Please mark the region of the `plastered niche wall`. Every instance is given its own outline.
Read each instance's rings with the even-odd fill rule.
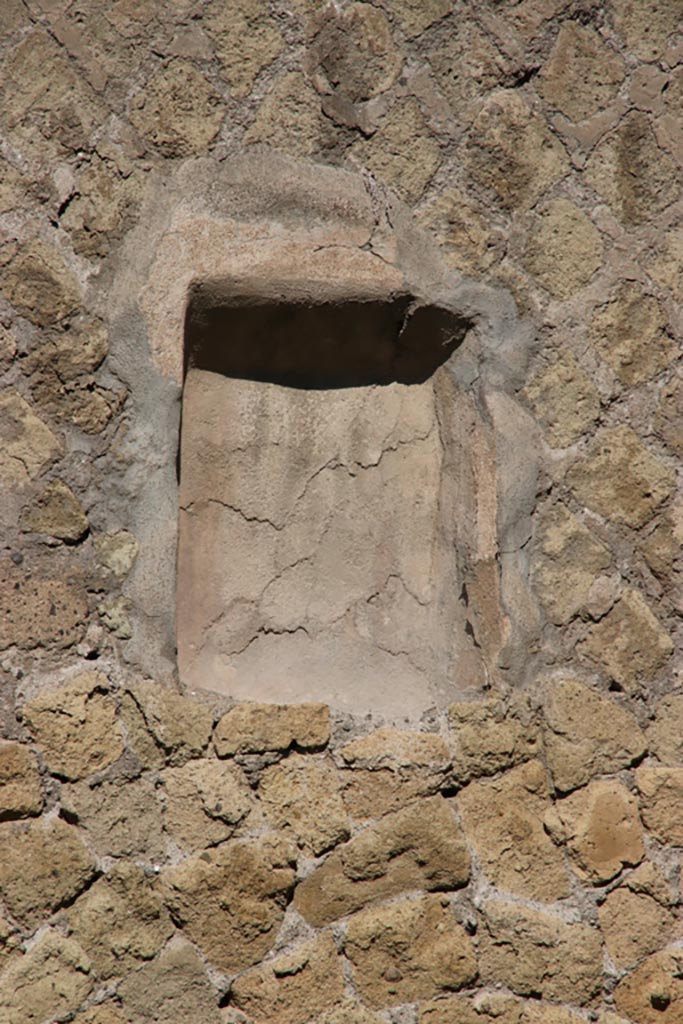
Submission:
[[[223,164],[193,160],[155,193],[125,251],[114,285],[114,360],[130,383],[146,433],[128,441],[140,489],[131,511],[137,536],[146,535],[126,596],[138,620],[125,656],[157,677],[161,660],[191,689],[205,688],[238,699],[290,702],[320,700],[347,711],[411,720],[462,695],[484,690],[498,672],[509,672],[525,634],[506,605],[506,588],[518,594],[524,583],[523,550],[533,498],[533,464],[510,455],[510,424],[527,453],[521,412],[509,396],[527,344],[509,305],[493,292],[452,280],[430,240],[415,229],[407,210],[389,196],[378,197],[355,175],[264,154]]]

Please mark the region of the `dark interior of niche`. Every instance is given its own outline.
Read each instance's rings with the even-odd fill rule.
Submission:
[[[236,297],[220,301],[198,289],[190,296],[185,319],[185,369],[198,368],[234,378],[273,383],[289,387],[317,390],[395,383],[421,384],[446,362],[462,341],[470,324],[441,306],[418,305],[410,295],[386,301],[346,301],[322,303],[267,301]]]

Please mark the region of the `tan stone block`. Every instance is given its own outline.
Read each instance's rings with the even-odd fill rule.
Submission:
[[[583,609],[589,599],[591,588],[602,572],[610,567],[612,560],[610,552],[563,504],[559,503],[543,512],[537,525],[536,543],[532,560],[532,577],[534,588],[543,607],[552,622],[559,625],[566,623]]]
[[[560,111],[573,121],[579,121],[592,115],[603,109],[614,99],[624,75],[624,64],[614,51],[606,46],[594,29],[569,21],[562,25],[548,59],[541,69],[537,81],[539,91],[547,103]]]
[[[656,704],[654,720],[646,730],[646,739],[650,753],[661,763],[668,766],[683,766],[683,694],[674,693],[665,697]]]
[[[293,905],[312,925],[322,926],[378,900],[410,890],[437,890],[454,889],[466,884],[469,878],[470,860],[461,832],[447,803],[440,797],[427,798],[383,818],[379,823],[364,830],[328,857],[324,863],[298,885]]]
[[[349,921],[343,950],[354,967],[354,980],[362,997],[372,1008],[382,1008],[432,997],[441,991],[461,988],[473,981],[477,974],[477,962],[473,945],[466,933],[456,922],[447,899],[435,896],[404,900],[381,908],[362,910]]]
[[[458,794],[457,803],[465,833],[476,854],[479,863],[487,879],[498,888],[532,899],[550,902],[569,896],[569,879],[563,855],[544,830],[544,817],[551,808],[545,769],[539,761],[530,761],[511,770],[495,780],[472,783]]]
[[[44,800],[40,774],[35,754],[25,746],[19,743],[0,740],[0,820],[23,817],[40,813]]]
[[[670,449],[677,455],[683,455],[683,375],[677,373],[669,381],[665,382],[658,396],[658,405],[654,420],[654,428]]]
[[[311,55],[321,92],[331,94],[347,103],[353,104],[366,101],[384,92],[393,85],[401,69],[403,58],[394,41],[389,24],[383,12],[367,3],[353,3],[347,8],[338,12],[329,7],[317,22],[317,31],[311,45]]]
[[[9,823],[0,825],[0,893],[5,904],[14,918],[23,926],[33,929],[45,918],[84,889],[95,873],[95,862],[81,840],[78,830],[58,819],[26,823]]]
[[[648,895],[631,892],[626,888],[618,888],[609,894],[599,910],[599,920],[609,954],[619,970],[632,968],[644,958],[670,942],[674,938],[675,916]]]
[[[228,5],[214,1],[203,10],[202,23],[212,41],[224,77],[235,97],[244,97],[249,94],[259,73],[273,61],[283,49],[284,41],[275,17],[271,15],[265,0],[235,0]]]
[[[22,717],[32,733],[50,771],[67,780],[78,780],[106,768],[120,757],[126,747],[122,728],[117,719],[117,707],[106,678],[101,672],[86,672],[75,677],[62,687],[42,693],[22,707]]]
[[[337,1007],[318,1019],[317,1024],[385,1024],[385,1018],[379,1016],[357,1003],[348,1001],[342,1003]]]
[[[683,818],[681,811],[683,796],[683,768],[648,765],[643,765],[636,770],[636,782],[640,797],[641,817],[646,828],[662,843],[677,846],[683,846]]]
[[[165,765],[165,755],[163,750],[156,742],[146,723],[145,719],[138,705],[129,693],[125,692],[120,697],[120,719],[125,727],[127,746],[134,754],[143,769],[150,769],[157,770]]]
[[[473,702],[458,702],[451,704],[448,710],[449,729],[455,746],[453,765],[454,774],[458,781],[465,782],[477,777],[491,775],[516,765],[535,756],[538,751],[540,736],[538,726],[528,709],[521,705],[507,706],[495,699]]]
[[[250,753],[262,753],[268,751],[285,751],[294,746],[303,750],[314,750],[326,746],[330,737],[329,706],[322,704],[311,703],[296,705],[259,704],[241,704],[234,707],[219,720],[214,731],[214,744],[219,757]]]
[[[175,59],[155,73],[143,91],[133,96],[129,118],[133,126],[166,157],[187,157],[205,151],[218,132],[224,116],[224,109],[220,98],[198,69],[187,60]]]
[[[419,222],[426,225],[440,242],[445,260],[456,269],[471,275],[480,276],[502,258],[504,243],[503,235],[494,229],[480,207],[461,190],[454,186],[443,191],[429,207],[421,207],[415,214]]]
[[[13,959],[0,979],[0,1015],[7,1024],[39,1024],[47,1020],[65,1020],[82,1003],[94,985],[94,979],[89,976],[91,965],[85,953],[76,943],[54,931],[49,931],[40,937],[25,955]]]
[[[161,876],[168,905],[174,920],[179,923],[190,939],[198,945],[211,964],[224,971],[234,973],[258,963],[273,946],[284,915],[284,906],[294,886],[295,851],[289,843],[274,834],[266,834],[256,839],[233,840],[187,859],[177,866],[168,868]]]
[[[94,788],[84,782],[62,786],[61,795],[62,806],[69,816],[78,822],[92,847],[99,856],[132,857],[155,862],[163,857],[165,850],[159,797],[153,781],[149,777],[117,783],[104,782]]]
[[[213,713],[209,708],[177,693],[167,687],[148,682],[143,682],[130,687],[130,692],[143,715],[148,728],[159,745],[165,750],[170,764],[179,765],[194,757],[200,756],[208,745],[213,723]]]
[[[594,346],[603,359],[610,365],[620,380],[627,385],[640,384],[659,373],[674,361],[678,353],[677,347],[665,331],[667,319],[655,297],[646,295],[638,284],[625,282],[620,287],[614,299],[598,310],[591,322],[589,336]]]
[[[0,398],[0,435],[3,441],[0,457],[0,478],[7,485],[22,485],[35,478],[45,466],[63,454],[63,445],[45,423],[35,415],[31,408],[17,392],[7,391]]]
[[[550,132],[542,119],[536,116],[518,90],[498,90],[488,97],[474,121],[472,128],[472,139],[465,153],[464,160],[470,176],[477,184],[493,191],[506,210],[530,209],[548,188],[568,171],[567,156],[562,146]]]
[[[597,269],[601,266],[603,257],[603,244],[599,233],[587,216],[568,200],[561,198],[552,200],[537,213],[532,223],[522,261],[537,281],[557,299],[570,299],[587,284]]]
[[[591,628],[586,638],[576,647],[580,653],[599,665],[629,694],[637,693],[663,668],[673,651],[673,642],[654,615],[638,591],[626,589],[619,600],[608,614]]]
[[[255,120],[245,133],[243,140],[245,144],[265,144],[294,156],[307,156],[319,149],[325,128],[320,107],[320,98],[303,74],[296,72],[286,72],[278,78],[268,91],[257,112]]]
[[[683,519],[678,508],[668,510],[652,532],[640,541],[639,547],[649,567],[656,576],[665,577],[672,573],[675,564],[681,553],[681,542],[683,538]]]
[[[211,760],[191,761],[182,767],[167,769],[161,776],[165,797],[163,819],[165,832],[185,851],[194,852],[223,841],[231,836],[239,824],[255,806],[244,772],[233,765]]]
[[[585,1018],[578,1013],[535,999],[527,1001],[510,995],[488,991],[484,991],[473,997],[460,995],[441,997],[423,1004],[419,1009],[419,1024],[496,1024],[580,1024]]]
[[[480,936],[479,949],[482,981],[486,984],[504,984],[517,994],[528,995],[585,1006],[599,991],[602,983],[602,951],[599,932],[586,924],[571,924],[547,913],[498,900],[491,900],[485,904],[483,912],[484,926]]]
[[[418,1007],[418,1024],[472,1024],[487,1024],[488,1016],[479,1013],[471,997],[463,995],[447,995],[426,1001]],[[499,1015],[499,1024],[519,1024],[519,1014],[508,1017],[504,1012]]]
[[[87,600],[78,580],[53,579],[42,577],[23,567],[19,568],[7,564],[0,567],[0,650],[16,645],[21,648],[30,649],[40,646],[53,644],[62,649],[71,646],[80,639],[84,630],[84,621],[88,614]]]
[[[21,249],[17,255],[0,272],[0,290],[20,313],[39,326],[47,326],[57,323],[79,308],[81,297],[80,287],[72,272],[68,269],[58,251],[39,241],[34,241]]]
[[[609,520],[634,528],[641,527],[672,492],[675,482],[675,474],[646,448],[632,429],[628,425],[605,429],[597,436],[586,457],[575,462],[567,474],[567,482],[581,503]]]
[[[139,204],[142,192],[141,173],[137,169],[123,177],[111,161],[101,159],[93,154],[90,162],[77,174],[74,186],[75,191],[60,221],[60,227],[69,232],[75,251],[86,256],[106,255],[113,242],[127,225]]]
[[[376,819],[405,807],[421,797],[431,796],[439,791],[444,781],[444,776],[425,774],[419,770],[412,772],[406,769],[397,771],[383,770],[341,770],[340,776],[344,806],[351,817],[359,821]]]
[[[461,118],[475,108],[476,104],[504,82],[515,69],[515,63],[498,49],[473,19],[457,19],[448,32],[427,53],[427,59],[440,89],[446,97],[455,116]]]
[[[411,98],[396,104],[371,138],[354,143],[348,152],[349,160],[366,168],[381,182],[392,188],[407,202],[414,203],[421,197],[430,181],[440,166],[442,158],[439,144],[429,131],[417,102]]]
[[[126,1021],[133,1021],[137,1024],[176,1024],[195,1021],[204,1024],[220,1024],[221,1018],[218,1006],[218,996],[208,977],[203,963],[190,943],[177,939],[163,950],[157,958],[137,971],[129,973],[119,985],[118,991]]]
[[[231,1001],[252,1019],[267,1021],[271,1024],[304,1024],[308,1021],[319,1021],[321,1014],[334,1008],[344,997],[345,985],[341,959],[331,934],[323,934],[254,970],[241,975],[233,984],[231,991]]]
[[[95,1005],[81,1013],[78,1013],[73,1019],[73,1024],[129,1024],[128,1020],[115,1002],[108,1002]]]
[[[452,5],[448,0],[392,0],[390,7],[391,14],[399,23],[402,30],[408,38],[412,38],[420,34],[428,27],[451,13]]]
[[[656,953],[644,961],[630,974],[621,980],[614,990],[614,999],[617,1010],[631,1021],[641,1024],[678,1024],[683,1015],[683,950],[675,948]]]
[[[340,780],[332,761],[292,753],[286,760],[265,770],[260,779],[258,796],[266,818],[273,827],[293,835],[302,849],[317,856],[349,837],[349,825],[340,790]]]
[[[130,639],[133,634],[132,625],[128,613],[131,607],[131,600],[123,595],[113,598],[108,598],[97,605],[97,612],[106,628],[116,636],[125,640]]]
[[[570,352],[563,350],[554,359],[538,371],[524,389],[523,394],[531,405],[535,415],[543,427],[546,440],[551,447],[559,448],[566,447],[577,440],[594,425],[600,411],[600,397],[597,389]]]
[[[680,29],[680,7],[676,0],[621,0],[614,10],[615,27],[629,49],[640,59],[646,61],[654,61],[660,56],[672,39]]]
[[[658,238],[653,248],[652,254],[646,263],[649,274],[663,287],[670,289],[675,299],[679,302],[683,302],[683,223],[679,220]]]
[[[66,912],[70,933],[90,957],[100,979],[124,975],[138,967],[138,961],[152,959],[175,930],[157,892],[140,867],[131,863],[121,862],[95,884]]]
[[[95,546],[99,560],[107,568],[119,579],[124,579],[130,572],[137,557],[139,547],[138,542],[134,535],[124,529],[115,532],[104,534],[95,539]]]
[[[677,199],[680,194],[679,171],[674,161],[659,146],[647,114],[634,111],[621,121],[616,129],[603,140],[594,151],[584,173],[587,181],[610,205],[615,215],[628,225],[646,223]]]
[[[437,773],[442,773],[450,767],[451,757],[447,744],[440,735],[399,729],[390,727],[381,727],[366,735],[350,742],[337,750],[336,755],[339,761],[347,768],[374,770],[387,769],[393,771],[418,768]]]
[[[544,736],[547,763],[557,789],[564,793],[585,784],[595,775],[616,771],[629,766],[641,757],[645,750],[645,738],[633,715],[608,698],[573,679],[559,679],[546,684],[542,699],[545,724]]]
[[[34,503],[23,510],[20,521],[21,528],[26,531],[45,534],[70,543],[75,543],[84,537],[89,527],[88,520],[79,501],[68,486],[62,480],[56,480],[45,487]]]
[[[555,804],[554,812],[560,825],[556,836],[567,843],[577,874],[583,879],[597,885],[610,881],[626,866],[638,865],[645,855],[642,828],[639,817],[637,800],[624,786],[613,780],[597,780]]]

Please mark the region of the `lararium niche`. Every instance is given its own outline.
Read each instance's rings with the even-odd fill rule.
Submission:
[[[444,365],[461,342],[468,324],[439,306],[420,305],[410,295],[313,302],[274,287],[268,300],[232,291],[229,285],[209,282],[192,288],[185,320],[185,369],[179,466],[180,481],[177,598],[177,638],[180,678],[185,684],[225,693],[235,698],[278,701],[325,700],[340,708],[396,709],[410,716],[453,698],[455,679],[465,673],[470,643],[460,585],[455,532],[459,507],[453,418],[457,413],[453,380]]]

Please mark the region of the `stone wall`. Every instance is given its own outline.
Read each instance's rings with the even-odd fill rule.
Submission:
[[[683,448],[680,350],[683,292],[683,48],[678,0],[389,0],[331,6],[311,0],[3,1],[0,34],[0,514],[3,536],[0,576],[0,1018],[14,1024],[75,1020],[80,1024],[452,1024],[580,1024],[675,1024],[683,1019],[680,850],[683,845],[682,510],[677,474]],[[480,680],[470,691],[456,671],[448,706],[403,716],[401,704],[370,716],[316,701],[274,707],[180,689],[175,676],[173,562],[179,496],[174,488],[182,380],[182,310],[193,278],[239,263],[266,285],[269,256],[285,243],[303,280],[343,282],[343,298],[407,294],[437,302],[467,321],[469,332],[449,363],[459,466],[458,611]]]

